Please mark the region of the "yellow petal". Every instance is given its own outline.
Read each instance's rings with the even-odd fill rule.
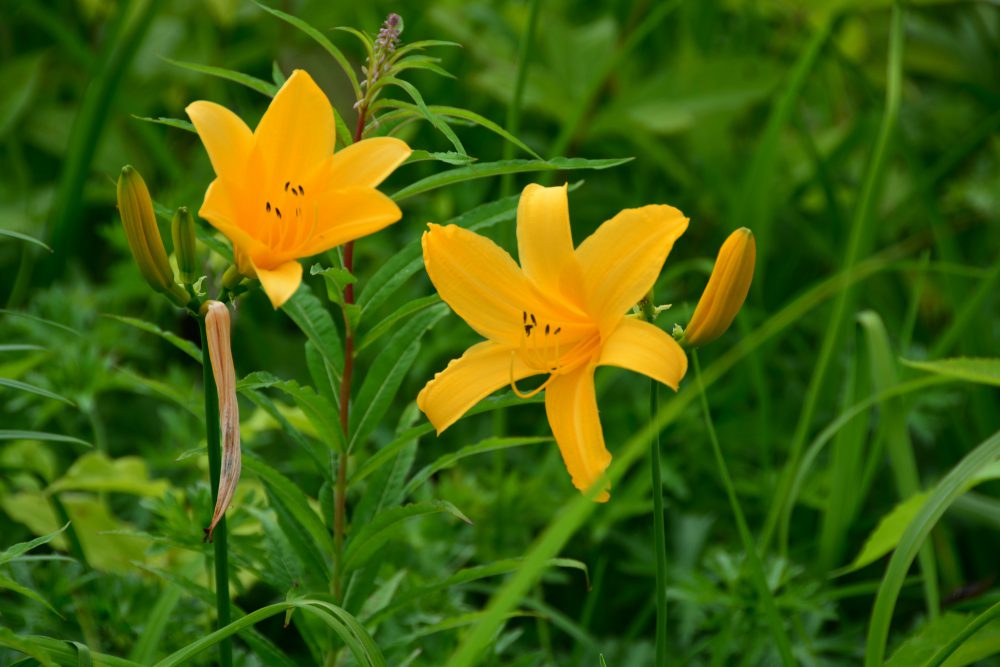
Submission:
[[[304,219],[296,224],[304,225],[308,236],[303,236],[303,241],[290,248],[295,257],[307,257],[376,232],[401,219],[401,212],[398,206],[385,194],[368,187],[351,187],[346,189],[327,191],[318,198],[314,212],[315,220]]]
[[[289,180],[302,179],[333,153],[335,130],[333,110],[327,97],[308,74],[302,70],[295,70],[275,96],[254,132],[254,138],[267,164],[272,185]]]
[[[380,184],[403,162],[408,158],[412,151],[404,141],[391,137],[380,137],[363,140],[334,153],[330,166],[328,187],[339,189],[354,186],[374,188]]]
[[[546,389],[546,410],[549,422],[574,486],[581,491],[586,491],[600,481],[611,460],[611,455],[606,449],[598,413],[593,377],[594,365],[588,364],[568,374],[554,377]],[[609,500],[608,486],[606,482],[594,500],[602,502]]]
[[[546,293],[561,294],[582,306],[582,276],[574,250],[570,222],[567,196],[568,186],[546,187],[531,183],[522,191],[517,212],[517,235],[519,259],[523,272]]]
[[[442,299],[464,320],[481,335],[494,341],[515,345],[520,341],[523,311],[532,310],[532,287],[521,270],[507,252],[485,237],[454,225],[442,226],[430,223],[422,238],[425,267],[430,278]]]
[[[426,384],[417,397],[417,405],[433,425],[439,434],[456,421],[477,403],[498,389],[510,384],[512,375],[515,381],[537,373],[525,366],[511,349],[490,341],[484,341],[469,348],[461,357],[450,362],[447,367]],[[514,363],[512,368],[512,354]]]
[[[244,199],[239,188],[229,181],[217,177],[209,186],[206,192],[204,201],[199,211],[199,216],[221,232],[235,245],[239,245],[245,253],[257,254],[264,248],[263,244],[239,225],[240,216],[239,203]]]
[[[639,208],[624,210],[601,226],[579,246],[576,252],[584,275],[584,286],[591,312],[598,320],[602,334],[608,336],[627,311],[651,289],[674,242],[687,229],[688,221],[678,209],[664,205],[652,205]]]
[[[618,326],[604,343],[598,364],[615,366],[641,373],[676,390],[687,369],[687,358],[682,348],[671,336],[653,324],[632,318],[623,318]]]
[[[288,261],[272,269],[265,269],[254,263],[256,273],[264,290],[275,309],[280,308],[295,292],[300,285],[303,271],[300,263],[296,261]]]
[[[244,176],[248,159],[253,145],[253,134],[244,122],[235,114],[223,106],[208,101],[196,101],[186,107],[186,111],[205,147],[216,175],[233,180],[240,180]]]

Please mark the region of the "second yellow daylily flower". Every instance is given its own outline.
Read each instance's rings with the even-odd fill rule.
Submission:
[[[234,255],[241,272],[258,278],[275,308],[280,307],[293,294],[301,282],[302,266],[297,260],[373,233],[400,219],[399,206],[375,188],[412,153],[404,141],[386,136],[360,141],[334,154],[335,132],[334,112],[327,97],[305,71],[296,70],[279,90],[254,131],[230,110],[212,102],[196,101],[185,109],[203,142],[217,176],[207,190],[199,215],[228,237],[234,244]]]
[[[598,365],[618,366],[644,374],[676,390],[688,366],[685,354],[672,337],[654,325],[625,315],[652,287],[675,240],[685,231],[688,221],[678,209],[660,204],[622,211],[574,249],[568,211],[567,188],[529,185],[522,192],[517,215],[517,240],[521,266],[489,239],[457,226],[430,225],[422,240],[426,270],[442,299],[486,340],[473,346],[430,381],[418,395],[417,404],[440,433],[493,391],[510,384],[519,395],[530,396],[544,390],[547,416],[564,461],[576,487],[585,492],[601,479],[612,458],[605,446],[595,395],[594,372]],[[539,387],[527,393],[516,382],[532,375],[548,376]],[[608,500],[607,486],[599,490],[596,500]]]

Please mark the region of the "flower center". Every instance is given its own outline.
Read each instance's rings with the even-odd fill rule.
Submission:
[[[515,394],[522,398],[531,398],[543,390],[556,376],[568,373],[580,366],[592,357],[600,346],[600,337],[598,332],[573,340],[567,340],[560,323],[540,321],[534,313],[524,311],[522,315],[522,333],[518,349],[511,351],[510,366],[510,385]],[[514,375],[514,364],[518,357],[530,369],[550,375],[542,385],[526,393],[517,387]]]
[[[287,179],[281,188],[277,188],[277,193],[265,200],[264,209],[265,225],[261,236],[271,248],[289,247],[302,242],[312,235],[317,221],[314,206],[310,205],[303,185]]]

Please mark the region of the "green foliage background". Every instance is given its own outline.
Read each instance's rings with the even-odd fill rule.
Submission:
[[[887,570],[885,555],[931,525],[922,503],[970,451],[1000,430],[997,361],[925,367],[900,360],[996,357],[1000,340],[1000,233],[1000,8],[989,2],[918,2],[903,8],[899,107],[883,164],[874,157],[886,111],[891,14],[888,2],[607,1],[334,3],[305,0],[277,5],[321,30],[359,67],[364,55],[353,36],[329,28],[348,25],[373,33],[390,10],[404,16],[404,42],[443,38],[463,45],[432,50],[454,80],[423,69],[406,73],[428,104],[468,108],[510,130],[542,157],[636,158],[612,169],[514,174],[468,181],[405,199],[402,221],[357,245],[354,270],[362,285],[425,228],[518,193],[527,182],[568,182],[576,242],[624,207],[670,202],[692,219],[656,288],[661,327],[688,321],[723,238],[739,225],[753,228],[759,245],[757,271],[747,304],[730,332],[700,356],[707,377],[733,363],[707,393],[715,426],[797,662],[812,665],[878,664],[873,628],[888,626],[891,664],[920,666],[1000,597],[995,586],[1000,508],[989,454],[963,478],[910,574],[902,557]],[[169,60],[222,67],[269,81],[298,67],[308,70],[353,127],[352,90],[330,56],[312,39],[248,1],[1,1],[0,6],[0,228],[44,241],[54,253],[15,236],[0,236],[0,379],[0,548],[73,525],[44,546],[0,562],[0,654],[3,665],[47,650],[61,664],[78,664],[90,650],[149,664],[207,635],[215,617],[201,529],[210,515],[198,364],[177,345],[114,317],[130,316],[197,343],[197,325],[149,293],[128,253],[115,208],[114,181],[123,163],[135,163],[164,209],[197,208],[213,171],[195,135],[138,118],[179,118],[194,99],[220,101],[253,125],[268,99],[247,86],[172,64]],[[371,584],[343,605],[371,631],[389,665],[594,665],[653,665],[654,628],[652,494],[646,459],[624,470],[608,505],[585,506],[569,482],[538,402],[464,418],[440,438],[426,434],[367,471],[363,462],[423,420],[412,401],[425,382],[478,337],[441,305],[415,314],[404,333],[428,329],[393,401],[352,470],[352,533],[407,499],[436,514],[403,520],[362,561]],[[305,446],[322,438],[294,400],[298,384],[333,399],[297,326],[257,291],[241,302],[234,319],[234,357],[244,383],[243,440],[249,459],[229,520],[234,602],[245,612],[324,588],[323,559],[303,561],[315,534],[297,534],[289,511],[329,517],[332,492]],[[667,513],[668,640],[674,665],[776,664],[779,656],[712,456],[693,371],[687,377],[661,437]],[[237,664],[312,664],[329,655],[335,636],[300,609],[286,629],[275,615],[235,640]],[[649,382],[605,368],[597,374],[601,416],[610,451],[645,452]],[[483,163],[532,156],[479,125],[457,122],[452,127],[470,156]],[[370,326],[433,291],[421,269],[363,316]],[[1000,630],[987,615],[984,627],[947,664],[964,664],[1000,652]],[[415,148],[444,153],[456,148],[429,123],[413,123],[399,133]],[[403,167],[382,188],[389,193],[453,165],[428,160]],[[486,233],[513,251],[513,201],[509,199]],[[457,663],[456,646],[476,644],[476,627],[488,629],[478,662]],[[314,307],[332,311],[322,277],[306,272]],[[873,607],[878,589],[902,581],[896,608]],[[389,339],[361,350],[359,384]],[[519,52],[526,58],[523,101],[515,106]],[[442,469],[404,489],[402,481],[437,461]],[[779,501],[793,478],[796,503],[785,517]],[[525,47],[533,4],[538,4],[538,31]],[[217,254],[206,267],[211,281],[227,266]],[[480,444],[453,466],[440,457]],[[79,642],[47,648],[34,634]],[[215,654],[205,651],[189,664],[211,664]]]

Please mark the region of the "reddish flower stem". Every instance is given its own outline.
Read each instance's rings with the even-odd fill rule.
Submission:
[[[345,529],[348,457],[346,449],[349,438],[349,415],[351,384],[354,361],[354,334],[347,315],[347,308],[354,303],[354,284],[347,284],[344,289],[344,314],[345,328],[344,363],[339,396],[339,412],[341,428],[345,439],[345,450],[339,458],[338,463],[335,494],[334,519],[334,545],[336,557],[336,567],[333,584],[333,592],[336,599],[341,601],[343,582],[341,564]],[[359,108],[358,119],[354,135],[354,142],[360,141],[363,134],[367,108],[363,103]],[[353,273],[354,241],[345,243],[343,257],[346,270]]]

